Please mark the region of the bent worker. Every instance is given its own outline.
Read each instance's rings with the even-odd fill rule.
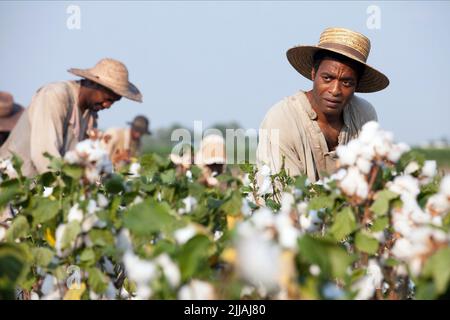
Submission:
[[[15,154],[23,160],[22,173],[29,177],[48,171],[49,159],[43,155],[47,153],[55,157],[63,157],[67,151],[75,148],[76,144],[87,137],[87,132],[96,127],[97,112],[111,107],[113,103],[124,97],[137,102],[142,102],[142,96],[138,89],[130,82],[127,68],[122,62],[107,58],[99,61],[93,68],[85,69],[78,69],[72,68],[67,71],[83,79],[76,81],[65,81],[48,84],[39,89],[33,97],[31,103],[21,117],[5,143],[0,149],[0,158],[5,158]]]

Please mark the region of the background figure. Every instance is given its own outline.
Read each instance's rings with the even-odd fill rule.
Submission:
[[[13,97],[10,93],[4,92],[0,92],[0,147],[6,141],[10,133],[14,127],[24,110],[24,109],[21,105],[14,103]]]
[[[15,154],[23,160],[22,172],[27,178],[48,171],[50,160],[43,153],[47,153],[54,157],[63,157],[67,151],[74,149],[79,142],[87,138],[87,134],[91,129],[96,128],[97,118],[97,112],[109,108],[117,101],[124,97],[137,102],[142,102],[142,96],[139,91],[128,79],[128,70],[122,62],[108,58],[99,61],[94,67],[86,69],[71,68],[67,71],[83,79],[76,81],[61,81],[48,84],[40,88],[33,97],[29,106],[23,113],[7,140],[0,149],[0,158],[8,158]]]
[[[213,134],[211,134],[203,138],[201,142],[200,147],[195,156],[195,164],[202,168],[205,175],[213,177],[222,173],[225,171],[226,163],[226,155],[225,142],[222,136]]]
[[[110,128],[105,133],[106,138],[103,146],[108,150],[111,160],[116,168],[118,168],[130,162],[131,158],[138,156],[141,145],[141,138],[146,134],[150,135],[148,118],[142,115],[140,115],[135,117],[133,121],[128,123],[131,128]]]

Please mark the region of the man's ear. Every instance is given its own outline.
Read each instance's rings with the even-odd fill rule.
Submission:
[[[311,80],[314,80],[315,78],[315,73],[316,75],[315,71],[315,70],[316,69],[312,68],[311,73]]]

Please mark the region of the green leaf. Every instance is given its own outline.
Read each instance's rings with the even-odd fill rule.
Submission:
[[[345,276],[347,268],[354,259],[342,247],[335,243],[327,240],[311,237],[313,236],[305,235],[299,239],[299,243],[300,257],[311,264],[317,264],[321,268],[322,274],[328,277],[333,277],[342,278]]]
[[[353,212],[350,207],[345,207],[342,211],[338,212],[336,216],[335,221],[330,230],[331,234],[338,240],[342,240],[345,237],[350,234],[355,230],[357,225],[355,217]]]
[[[33,217],[33,227],[36,227],[38,224],[46,222],[54,218],[58,214],[59,210],[59,201],[53,201],[47,198],[43,198],[39,197],[40,198],[36,198],[36,204],[33,209],[31,213]]]
[[[0,300],[7,299],[15,299],[15,292],[16,286],[21,279],[24,278],[27,273],[28,267],[26,262],[26,258],[25,254],[22,249],[18,246],[14,244],[6,243],[0,243]]]
[[[376,214],[377,216],[381,216],[386,214],[388,212],[390,200],[394,199],[398,197],[398,194],[395,193],[389,190],[383,190],[376,193],[375,198],[376,199],[372,205],[371,204],[370,210]]]
[[[234,191],[231,196],[221,207],[222,210],[228,215],[233,215],[231,216],[239,215],[241,210],[242,202],[242,198],[239,192],[238,191]]]
[[[321,195],[311,199],[308,205],[308,211],[311,210],[318,210],[326,208],[332,208],[334,204],[334,198],[330,196]]]
[[[87,248],[83,250],[79,257],[81,263],[85,263],[87,265],[91,265],[95,264],[95,254],[94,250],[90,248]]]
[[[103,293],[106,291],[108,284],[108,279],[106,275],[102,273],[99,269],[94,267],[95,268],[89,268],[88,271],[89,276],[88,277],[88,283],[91,288],[97,293]]]
[[[109,177],[105,183],[105,187],[107,191],[108,192],[112,194],[117,194],[121,192],[125,191],[124,181],[122,177],[116,174],[112,174],[110,178]]]
[[[24,193],[23,192],[18,186],[5,186],[3,185],[0,189],[0,209],[2,209],[6,207],[10,201],[11,201],[17,196]]]
[[[75,240],[79,233],[80,233],[81,229],[80,225],[78,221],[73,221],[69,223],[68,223],[65,228],[61,243],[61,249],[64,249],[70,247],[72,242]]]
[[[131,207],[125,212],[124,221],[124,226],[137,236],[144,236],[163,231],[164,232],[172,230],[175,226],[175,218],[170,213],[167,207],[166,207],[152,199],[147,199],[143,202]]]
[[[161,174],[161,179],[164,184],[172,184],[175,182],[176,178],[176,173],[174,169],[171,169],[166,171],[162,173]]]
[[[432,276],[437,292],[440,294],[446,291],[450,278],[450,248],[447,247],[439,250],[428,259],[425,264],[423,272],[425,276]]]
[[[272,210],[274,211],[278,211],[281,207],[278,203],[271,199],[266,199],[265,202],[266,206]]]
[[[19,238],[25,237],[28,233],[30,227],[27,220],[23,215],[18,215],[13,221],[13,222],[8,230],[7,229],[6,235],[6,239],[10,242],[12,242]]]
[[[183,281],[187,280],[191,277],[202,267],[204,268],[207,267],[207,261],[209,250],[211,247],[211,242],[206,236],[202,235],[197,235],[189,240],[181,249],[179,257],[179,261],[180,269]]]
[[[379,232],[385,230],[389,225],[389,217],[387,216],[382,216],[384,217],[377,218],[374,222],[371,228],[371,231],[375,232]]]
[[[355,239],[355,244],[358,250],[370,254],[374,254],[377,252],[379,245],[378,241],[369,234],[369,233],[365,231],[361,231],[356,234]]]
[[[81,166],[73,164],[64,164],[63,168],[63,172],[68,176],[74,179],[74,180],[78,180],[82,177],[84,170]]]
[[[34,265],[35,264],[41,267],[47,267],[51,262],[54,256],[54,252],[50,249],[45,247],[39,247],[35,248],[31,248],[32,252]]]
[[[89,237],[93,244],[97,246],[114,246],[114,237],[111,232],[110,230],[92,229],[89,233]]]

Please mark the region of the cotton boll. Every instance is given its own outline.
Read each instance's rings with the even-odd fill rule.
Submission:
[[[178,300],[211,300],[215,299],[215,291],[213,286],[207,282],[195,279],[192,279],[189,283],[185,285],[179,290],[178,295]]]
[[[51,187],[46,187],[44,186],[43,198],[44,197],[49,197],[51,194],[52,196],[53,190],[55,188]]]
[[[264,165],[259,169],[258,173],[260,173],[258,174],[264,177],[267,177],[271,175],[271,170],[269,166],[265,165]]]
[[[136,178],[140,176],[140,171],[141,165],[138,163],[133,163],[130,165],[129,172],[130,174],[131,172],[131,176],[129,177]]]
[[[432,160],[429,160],[425,161],[423,166],[422,169],[422,176],[430,178],[433,178],[436,174],[437,170],[437,166],[436,161]]]
[[[369,264],[367,270],[367,274],[362,278],[355,283],[352,287],[353,290],[357,290],[358,292],[355,298],[357,300],[366,300],[371,298],[374,294],[376,289],[382,288],[381,287],[383,279],[383,275],[380,267],[376,261],[372,259],[373,260],[369,260]]]
[[[310,233],[314,232],[318,230],[322,222],[321,218],[319,216],[318,212],[315,210],[311,210],[307,213],[304,213],[300,214],[299,219],[299,223],[302,230]]]
[[[275,221],[276,228],[278,233],[278,240],[281,246],[287,249],[296,251],[297,247],[297,240],[299,235],[299,231],[293,226],[292,221],[289,214],[281,213],[276,216]]]
[[[141,259],[132,252],[128,250],[124,255],[123,260],[126,271],[129,278],[134,281],[139,285],[147,285],[149,281],[157,276],[157,270],[156,266],[153,262]]]
[[[359,157],[356,162],[356,165],[359,170],[364,174],[369,174],[371,169],[372,165],[371,161],[370,161],[365,158],[363,158]]]
[[[281,250],[276,244],[271,241],[264,238],[260,235],[256,235],[252,237],[240,238],[237,245],[237,258],[238,272],[242,278],[255,286],[261,286],[270,292],[277,290],[280,277],[281,265]]]
[[[126,252],[124,251],[129,251],[133,248],[131,240],[130,233],[128,229],[122,229],[116,238],[116,247],[120,250]]]
[[[409,175],[403,175],[395,178],[394,181],[389,183],[388,186],[389,190],[396,193],[401,195],[405,193],[409,194],[415,197],[420,193],[419,183],[417,179]]]
[[[258,191],[258,195],[262,196],[267,194],[271,192],[272,188],[272,182],[270,176],[266,176],[263,180],[259,187]]]
[[[450,200],[450,175],[447,175],[442,179],[440,187],[440,191],[439,192],[444,195]]]
[[[75,164],[80,162],[80,159],[76,151],[72,150],[73,151],[69,151],[64,155],[64,159],[67,163],[71,164]]]
[[[73,205],[69,211],[68,218],[68,222],[76,221],[81,222],[83,219],[83,213],[81,209],[79,209],[79,206],[77,202],[74,206]]]
[[[43,295],[47,295],[51,293],[56,289],[57,283],[58,283],[56,278],[52,275],[48,274],[44,277],[44,279],[41,286],[41,293],[42,291]]]
[[[97,206],[97,202],[95,200],[91,199],[88,201],[87,212],[90,214],[92,214],[100,210],[101,209]]]
[[[355,164],[358,155],[361,147],[361,144],[359,140],[355,139],[350,141],[347,145],[342,145],[337,147],[336,152],[339,158],[340,165],[343,166],[351,166]]]
[[[107,198],[107,197],[100,193],[97,196],[97,202],[99,206],[99,207],[104,208],[108,206],[109,202]]]
[[[193,225],[192,224],[180,229],[179,229],[174,232],[174,236],[177,243],[182,245],[184,244],[197,234],[197,228]]]
[[[410,148],[407,144],[403,143],[399,143],[392,146],[387,155],[387,159],[392,162],[396,163],[401,157],[404,153],[409,151],[411,149]]]
[[[285,213],[289,213],[291,211],[292,207],[292,206],[295,202],[294,196],[292,194],[285,192],[282,197],[281,204],[281,212]]]
[[[5,239],[6,232],[6,228],[5,228],[2,226],[0,226],[0,242],[3,241],[4,237]]]
[[[356,167],[350,167],[347,172],[347,175],[341,180],[339,185],[342,191],[349,196],[357,196],[361,199],[366,199],[368,195],[368,184],[365,178]]]
[[[272,212],[267,208],[261,208],[254,212],[252,217],[251,220],[254,226],[259,230],[263,230],[274,225],[274,216]]]
[[[181,276],[180,271],[178,267],[166,253],[163,253],[155,259],[155,261],[162,269],[164,274],[172,288],[173,288],[179,285],[181,278]]]
[[[378,122],[374,121],[369,121],[363,125],[359,136],[358,138],[362,143],[366,144],[370,144],[375,137],[376,137],[379,132],[380,127]]]
[[[197,204],[197,199],[191,196],[189,196],[185,198],[182,201],[185,207],[186,208],[180,208],[178,211],[178,213],[183,214],[192,212],[195,208]]]
[[[419,164],[415,161],[411,161],[406,167],[404,171],[405,174],[408,175],[412,174],[418,171],[420,168]]]

